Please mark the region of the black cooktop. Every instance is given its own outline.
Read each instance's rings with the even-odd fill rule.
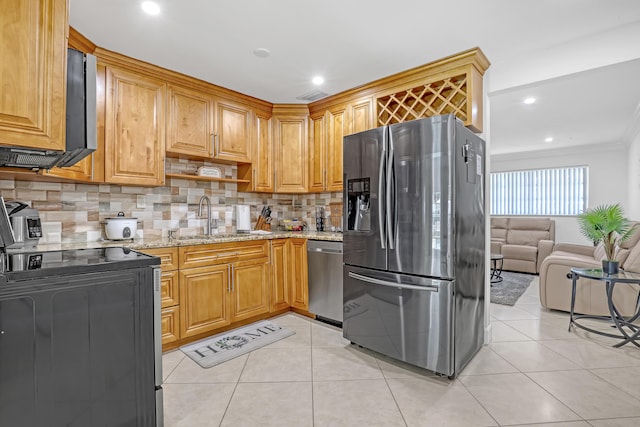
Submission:
[[[161,264],[159,258],[141,253],[124,247],[48,251],[10,252],[4,255],[4,271],[0,276],[0,282],[7,282],[65,275],[126,269],[150,266]]]

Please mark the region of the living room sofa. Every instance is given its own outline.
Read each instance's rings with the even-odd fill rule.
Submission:
[[[503,255],[503,269],[508,270],[535,274],[539,272],[543,260],[552,252],[555,238],[555,222],[552,218],[524,217],[491,217],[491,253]]]
[[[542,263],[540,271],[540,283],[539,290],[541,304],[546,308],[570,312],[572,280],[567,277],[572,267],[585,268],[602,268],[602,261],[605,257],[604,248],[600,243],[597,247],[560,243],[555,245],[553,251]],[[605,286],[605,282],[580,278],[577,282],[576,292],[575,313],[595,315],[609,315]],[[627,271],[640,273],[640,223],[636,223],[635,230],[631,237],[620,245],[616,256],[621,268]],[[634,314],[640,290],[640,286],[631,284],[617,283],[614,288],[613,301],[623,315]]]

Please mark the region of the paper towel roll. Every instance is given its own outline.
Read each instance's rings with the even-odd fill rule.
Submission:
[[[239,233],[249,233],[251,229],[250,210],[249,205],[236,205],[236,231]]]

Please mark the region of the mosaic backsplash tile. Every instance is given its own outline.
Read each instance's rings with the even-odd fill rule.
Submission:
[[[207,220],[198,216],[198,203],[203,194],[211,199],[212,213],[217,212],[219,217],[219,233],[235,233],[235,204],[250,204],[252,220],[254,226],[263,205],[272,206],[273,227],[278,227],[278,220],[296,218],[306,221],[310,230],[315,230],[316,207],[323,207],[325,212],[325,224],[331,224],[329,203],[342,202],[341,192],[296,195],[288,194],[270,194],[238,192],[236,183],[197,181],[172,178],[167,180],[165,187],[145,187],[102,184],[38,182],[34,181],[0,180],[0,194],[7,200],[20,200],[39,210],[43,229],[42,243],[67,243],[96,241],[104,238],[104,218],[115,216],[121,211],[127,216],[138,218],[137,238],[156,238],[167,236],[169,230],[178,230],[177,235],[193,235],[202,234]],[[204,164],[220,167],[225,177],[234,178],[238,175],[236,166],[171,159],[166,160],[167,173],[195,173],[196,169]]]

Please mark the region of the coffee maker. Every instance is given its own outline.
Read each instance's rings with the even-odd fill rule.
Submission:
[[[4,202],[15,239],[15,243],[7,247],[8,249],[29,248],[37,246],[39,240],[42,236],[42,228],[38,210],[32,208],[24,202],[15,200]]]

